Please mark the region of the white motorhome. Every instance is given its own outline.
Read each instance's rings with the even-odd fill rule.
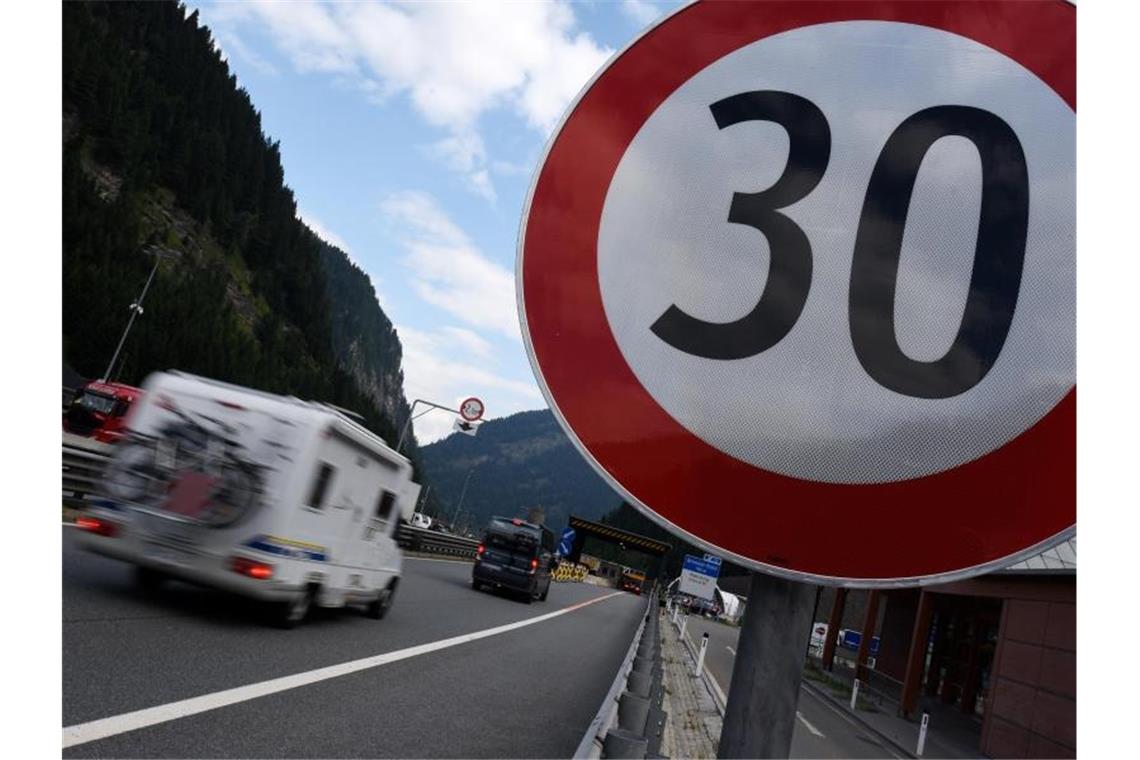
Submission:
[[[412,482],[412,465],[375,435],[334,407],[266,393],[172,371],[150,375],[128,421],[129,435],[117,445],[103,481],[104,497],[77,522],[85,548],[135,564],[138,581],[150,589],[169,576],[276,604],[279,623],[289,628],[304,618],[313,604],[331,608],[360,603],[374,619],[383,617],[391,605],[402,571],[402,556],[394,537],[399,519],[411,516],[421,487]]]

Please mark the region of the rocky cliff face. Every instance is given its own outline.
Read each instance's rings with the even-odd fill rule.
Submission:
[[[330,316],[333,351],[338,364],[354,381],[359,390],[374,402],[384,415],[396,422],[397,430],[402,429],[411,411],[403,392],[402,348],[393,325],[378,303],[370,277],[358,267],[338,248],[322,241],[320,254],[325,286],[330,303]],[[415,451],[415,441],[411,437],[405,445],[405,451]]]

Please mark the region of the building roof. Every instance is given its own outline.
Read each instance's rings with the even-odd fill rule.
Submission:
[[[1014,564],[997,572],[1001,574],[1023,574],[1056,573],[1075,574],[1076,570],[1076,535],[1052,548]]]

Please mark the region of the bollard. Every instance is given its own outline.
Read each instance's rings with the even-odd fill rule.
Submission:
[[[709,635],[707,632],[702,634],[702,638],[695,671],[695,677],[701,677],[703,670],[703,665],[709,640]]]
[[[651,703],[648,698],[639,696],[628,691],[624,691],[620,697],[618,703],[618,727],[631,732],[640,736],[646,734],[646,729]]]
[[[675,605],[673,608],[671,617],[671,621],[675,626],[678,622],[679,607]]]
[[[688,616],[687,614],[681,617],[681,624],[680,628],[679,637],[682,643],[684,642]]]
[[[608,731],[603,741],[602,758],[645,758],[648,744],[647,738],[635,734],[624,729],[616,728]]]
[[[652,688],[654,677],[649,671],[644,672],[633,671],[628,675],[627,685],[627,689],[635,695],[648,698]]]
[[[924,752],[925,745],[929,723],[930,716],[928,712],[923,712],[921,721],[916,752],[916,757],[922,757]]]
[[[850,709],[855,712],[856,706],[860,685],[860,680],[856,678],[853,683],[852,693],[850,703]]]
[[[633,661],[632,670],[635,672],[642,672],[651,673],[655,662],[653,658],[646,656],[635,656]]]
[[[639,645],[636,651],[637,656],[645,656],[653,658],[656,658],[659,652],[659,646],[656,642],[646,641]]]

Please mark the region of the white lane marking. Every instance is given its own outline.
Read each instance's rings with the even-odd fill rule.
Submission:
[[[807,694],[816,700],[816,702],[826,708],[856,729],[866,733],[866,728],[854,719],[845,711],[831,703],[825,697],[818,695],[810,689],[806,688],[801,685],[801,693]],[[888,745],[875,735],[874,739],[879,746],[894,758],[898,760],[902,760],[902,756],[898,754]]]
[[[67,748],[246,701],[433,652],[504,633],[552,619],[613,597],[624,596],[624,592],[614,592],[607,595],[584,601],[553,612],[520,621],[417,646],[221,691],[70,726],[63,728],[63,747]]]
[[[731,646],[726,645],[726,649],[734,656],[735,656],[736,652]]]
[[[814,735],[821,738],[824,738],[824,734],[805,718],[799,710],[796,714],[797,719]]]

